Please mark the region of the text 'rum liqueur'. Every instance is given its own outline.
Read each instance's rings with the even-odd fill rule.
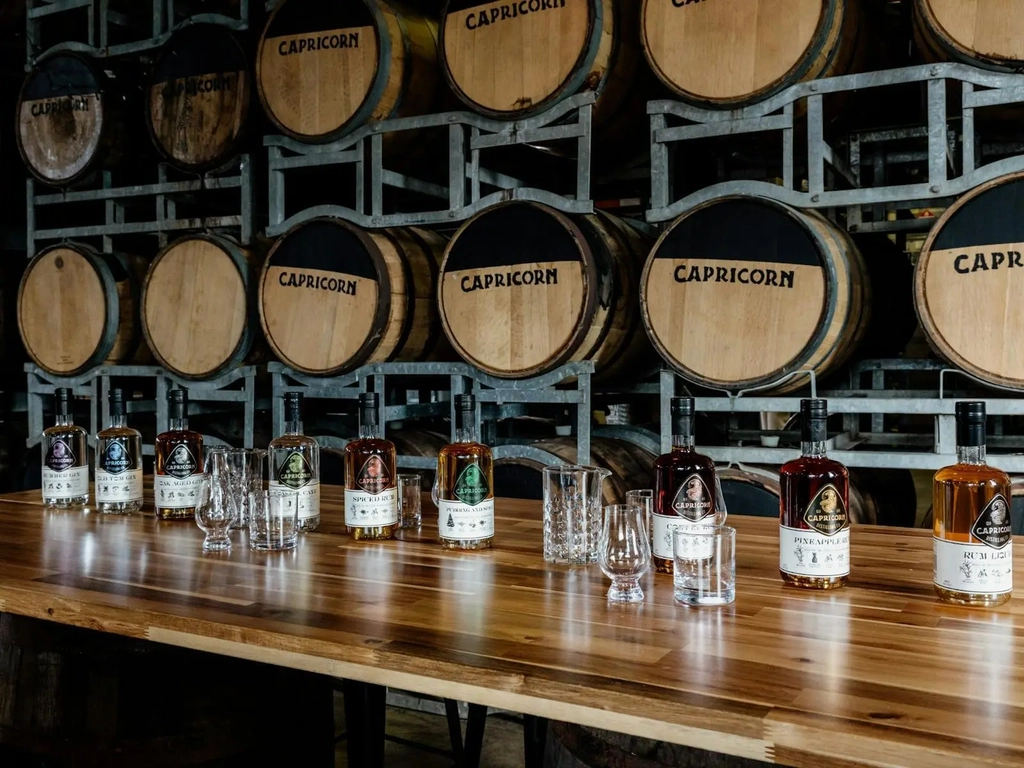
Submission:
[[[846,467],[826,457],[827,431],[827,402],[822,399],[801,400],[801,457],[784,464],[780,471],[780,571],[783,581],[794,586],[813,589],[831,589],[846,586],[850,571],[850,548],[848,507],[849,489],[849,473]]]
[[[380,436],[377,393],[362,393],[359,399],[359,437],[349,442],[345,448],[345,519],[348,532],[356,540],[390,539],[394,537],[399,525],[399,513],[396,482],[396,450],[394,444]]]
[[[95,487],[96,503],[98,511],[109,514],[129,514],[140,511],[143,505],[143,483],[141,435],[138,431],[127,426],[126,407],[121,389],[112,389],[109,394],[109,426],[97,434]]]
[[[477,550],[492,547],[494,532],[493,459],[491,449],[479,442],[475,397],[471,395],[457,395],[455,405],[456,427],[455,442],[445,447],[439,452],[437,474],[437,496],[439,539],[445,549]]]
[[[987,607],[1000,605],[1010,600],[1012,588],[1012,527],[1010,511],[1010,482],[1008,474],[986,464],[986,411],[984,402],[957,402],[956,407],[957,445],[957,464],[938,470],[933,480],[933,534],[935,591],[941,600],[954,604]]]
[[[154,503],[156,516],[161,519],[194,519],[196,503],[203,474],[203,440],[202,435],[189,429],[187,417],[187,392],[183,389],[168,390],[169,416],[169,429],[156,437],[155,446]]]
[[[71,404],[72,390],[67,388],[56,388],[54,395],[55,425],[43,431],[42,439],[42,496],[44,505],[53,508],[81,507],[87,504],[89,499],[89,472],[87,450],[87,434],[85,429],[74,425]]]
[[[316,440],[303,434],[301,406],[302,394],[297,392],[289,392],[284,395],[285,418],[283,434],[271,441],[268,447],[270,466],[270,492],[286,493],[294,496],[298,510],[297,517],[299,530],[307,532],[316,530],[321,523],[320,500],[320,448]]]
[[[672,451],[656,459],[655,474],[653,528],[651,541],[653,561],[656,570],[665,573],[673,573],[673,533],[676,528],[689,526],[713,524],[717,521],[716,467],[711,459],[696,452],[694,445],[695,401],[690,397],[678,397],[671,400],[672,438]]]

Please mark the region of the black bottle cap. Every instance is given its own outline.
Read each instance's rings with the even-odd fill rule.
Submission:
[[[671,404],[672,434],[675,436],[692,437],[694,429],[695,405],[695,401],[693,397],[672,397]]]
[[[801,399],[801,442],[825,442],[827,438],[827,425],[828,411],[826,399],[815,398],[817,399]]]
[[[168,391],[168,398],[170,409],[170,418],[179,420],[186,417],[187,403],[187,390],[179,388],[180,389],[173,389]]]
[[[986,442],[986,412],[985,403],[980,401],[965,401],[956,403],[955,408],[957,431],[957,446],[984,446]]]
[[[360,393],[359,399],[360,421],[363,425],[370,426],[376,426],[378,423],[378,411],[379,395],[375,392]]]
[[[113,416],[120,416],[125,415],[126,412],[122,389],[115,388],[110,390],[108,398],[110,409],[110,414]]]
[[[298,392],[287,392],[284,394],[285,414],[285,421],[290,422],[301,421],[301,413],[302,393]]]

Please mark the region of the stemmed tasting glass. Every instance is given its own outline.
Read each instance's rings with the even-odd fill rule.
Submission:
[[[643,509],[627,504],[606,506],[604,510],[604,520],[599,546],[598,558],[601,569],[612,581],[607,596],[610,603],[634,603],[643,601],[644,594],[639,583],[640,579],[649,569],[651,562],[651,549]]]
[[[202,548],[204,552],[225,551],[231,549],[230,529],[238,510],[234,500],[223,485],[207,474],[203,476],[198,488],[195,518],[197,525],[206,535]]]

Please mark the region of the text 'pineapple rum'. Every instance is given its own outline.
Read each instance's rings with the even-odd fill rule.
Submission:
[[[439,452],[437,474],[437,496],[439,539],[445,549],[475,550],[492,547],[494,532],[493,459],[491,449],[479,442],[475,399],[474,395],[457,395],[455,403],[456,430],[454,443],[448,445]]]

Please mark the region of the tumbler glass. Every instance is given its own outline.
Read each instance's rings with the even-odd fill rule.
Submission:
[[[546,562],[562,565],[585,565],[597,561],[601,528],[602,486],[610,471],[599,467],[563,465],[546,467],[542,470],[543,480],[543,535],[544,557]]]
[[[654,492],[650,489],[643,489],[639,490],[631,490],[626,493],[626,503],[632,506],[636,506],[642,510],[645,524],[649,538],[652,534]]]
[[[237,512],[234,500],[221,484],[217,482],[209,475],[204,475],[199,483],[195,513],[196,524],[206,535],[202,548],[204,552],[224,551],[231,549],[230,528]]]
[[[421,476],[417,474],[397,474],[400,515],[400,528],[419,528],[422,521],[421,500]]]
[[[629,505],[612,505],[604,507],[604,523],[600,539],[599,560],[601,570],[613,581],[607,595],[609,602],[622,603],[642,602],[644,594],[638,582],[650,567],[651,559],[650,543],[641,508]]]
[[[250,548],[254,550],[285,550],[294,548],[297,544],[298,532],[298,497],[292,491],[270,490],[250,493],[250,512],[248,524]]]
[[[701,606],[725,605],[733,602],[735,598],[735,553],[736,531],[733,527],[716,525],[700,525],[676,529],[673,534],[674,544],[674,595],[676,602],[684,605]]]

